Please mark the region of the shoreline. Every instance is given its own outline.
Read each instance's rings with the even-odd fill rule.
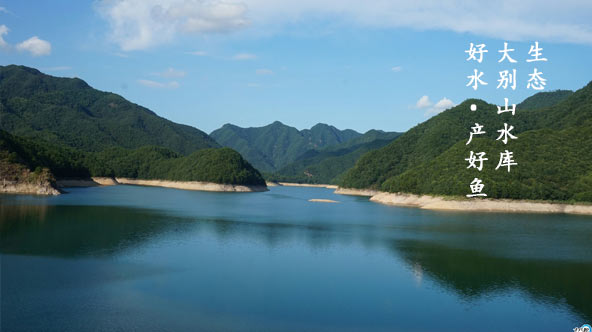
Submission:
[[[3,183],[0,183],[0,194],[31,195],[54,196],[60,195],[61,193],[58,189],[54,188],[50,183],[43,183],[39,184],[31,183],[7,183],[4,180]]]
[[[59,188],[78,187],[93,187],[102,186],[125,185],[150,186],[186,190],[203,191],[218,192],[263,192],[269,190],[264,186],[237,185],[227,184],[221,184],[210,182],[188,181],[151,180],[135,179],[127,178],[93,177],[89,179],[61,179],[55,182]]]
[[[489,212],[504,213],[557,213],[587,215],[592,215],[592,205],[585,205],[558,203],[551,203],[523,200],[497,199],[464,200],[454,199],[446,199],[440,196],[422,195],[399,193],[377,192],[370,197],[370,201],[377,203],[394,206],[411,207],[430,210],[449,211]],[[334,192],[340,194],[366,196],[372,192],[371,190],[360,190],[354,189],[340,188]]]
[[[158,180],[147,180],[123,178],[116,177],[115,180],[118,184],[145,186],[152,186],[169,188],[200,191],[225,192],[263,192],[268,190],[266,186],[241,185],[221,184],[209,182],[189,181],[180,181]]]
[[[376,195],[380,193],[380,192],[376,190],[366,189],[359,189],[343,188],[339,187],[333,192],[336,194],[346,195],[357,196],[371,197]]]
[[[268,186],[273,186],[304,187],[322,188],[333,189],[338,189],[338,185],[322,184],[303,184],[299,183],[281,182],[266,182]]]

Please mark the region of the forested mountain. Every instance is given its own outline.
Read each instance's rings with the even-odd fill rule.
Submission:
[[[299,130],[276,121],[269,125],[261,127],[242,128],[228,123],[210,134],[221,145],[235,149],[259,170],[273,172],[294,161],[300,156],[309,150],[318,149],[343,143],[362,135],[352,130],[340,130],[332,126],[320,123],[309,129]]]
[[[79,79],[51,77],[31,68],[11,65],[0,68],[0,180],[32,182],[41,176],[46,180],[57,178],[86,178],[92,176],[107,176],[184,181],[202,181],[228,184],[265,185],[262,175],[234,150],[221,147],[205,133],[192,127],[174,123],[158,116],[150,110],[134,104],[115,94],[95,90]]]
[[[136,148],[147,145],[161,146],[182,154],[188,154],[203,148],[220,147],[217,143],[205,133],[190,126],[178,124],[158,116],[154,112],[126,100],[119,95],[94,89],[79,78],[60,78],[47,75],[35,69],[22,66],[0,66],[0,128],[15,135],[40,138],[50,143],[55,143],[72,147],[85,151],[100,151],[109,147]]]
[[[299,157],[293,162],[283,167],[275,173],[266,175],[270,180],[303,183],[330,184],[337,183],[343,173],[355,165],[356,161],[366,152],[383,147],[402,134],[395,132],[386,132],[378,130],[371,130],[360,136],[340,144],[335,145],[319,150],[314,149],[308,151]]]
[[[345,176],[341,184],[345,187],[378,189],[393,192],[408,192],[420,194],[464,195],[469,193],[469,185],[473,178],[479,177],[486,186],[484,191],[489,197],[504,198],[520,198],[554,200],[592,201],[592,82],[585,87],[572,94],[561,91],[536,95],[526,100],[522,105],[532,103],[543,108],[521,109],[519,105],[514,116],[509,113],[497,114],[497,107],[479,100],[468,100],[457,106],[444,112],[413,128],[385,147],[365,154]],[[487,153],[484,169],[480,172],[473,168],[467,169],[470,151],[482,151]],[[500,152],[507,150],[514,152],[514,158],[518,165],[511,168],[510,172],[501,169],[495,170],[500,158]],[[506,145],[496,139],[499,135],[498,130],[504,127],[504,122],[515,127],[511,133],[519,138],[511,141]],[[466,145],[472,125],[481,124],[486,134],[477,136],[470,145]],[[469,110],[471,103],[478,106],[474,113]]]
[[[132,150],[118,147],[108,149],[98,152],[85,152],[64,146],[48,143],[38,139],[16,137],[0,129],[0,180],[16,181],[34,179],[33,175],[43,174],[47,179],[102,177],[119,177],[181,181],[201,181],[228,184],[253,185],[265,185],[265,181],[259,172],[247,162],[234,150],[227,148],[213,148],[201,149],[185,156],[163,147],[147,146]]]
[[[564,100],[574,92],[570,90],[555,90],[557,91],[543,92],[537,93],[527,98],[517,106],[517,109],[524,110],[540,109],[543,108],[553,106]]]

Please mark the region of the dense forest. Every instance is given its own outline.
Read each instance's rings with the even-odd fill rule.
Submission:
[[[146,179],[156,179],[178,181],[202,181],[229,184],[264,185],[265,183],[260,173],[247,162],[234,150],[227,148],[218,148],[200,149],[189,155],[185,156],[163,147],[151,146],[145,146],[137,149],[111,148],[98,152],[84,152],[71,148],[48,143],[36,138],[20,138],[0,130],[0,158],[4,163],[4,169],[0,169],[0,173],[4,176],[9,174],[8,167],[26,168],[31,171],[47,170],[57,178],[119,177]]]
[[[371,130],[360,136],[340,144],[330,146],[320,150],[316,149],[309,150],[299,157],[293,162],[283,167],[276,172],[269,174],[265,174],[266,178],[273,181],[277,181],[318,184],[334,184],[338,183],[345,172],[354,166],[357,160],[366,152],[380,148],[390,143],[402,133],[394,132],[386,132],[378,130]]]
[[[273,172],[278,170],[297,159],[309,150],[316,150],[346,142],[363,135],[352,130],[340,130],[332,126],[320,123],[309,129],[299,130],[277,121],[262,127],[242,128],[228,123],[210,134],[219,144],[236,150],[258,169],[265,172]]]
[[[228,148],[222,148],[208,135],[193,127],[177,124],[158,116],[150,110],[134,104],[115,94],[95,90],[78,78],[60,78],[46,75],[33,68],[12,65],[0,67],[0,162],[0,175],[2,179],[13,178],[18,174],[46,174],[50,177],[61,178],[87,178],[91,176],[107,176],[186,181],[203,181],[228,184],[265,185],[262,175],[235,151]]]
[[[497,107],[479,100],[468,100],[413,128],[385,147],[366,153],[344,177],[341,186],[353,188],[372,188],[392,192],[407,192],[419,194],[435,194],[461,196],[470,193],[469,184],[477,176],[485,185],[483,192],[493,198],[518,198],[539,200],[592,201],[592,83],[574,93],[562,91],[537,94],[518,105],[514,116],[509,113],[497,114]],[[495,170],[502,152],[506,149],[514,153],[514,158],[518,165],[511,168],[510,173],[503,169]],[[487,153],[483,170],[467,169],[470,151]],[[511,133],[519,138],[511,141],[506,145],[497,140],[499,129],[504,128],[504,122],[515,127]],[[480,135],[467,145],[470,129],[476,123],[483,125],[486,134]],[[469,109],[471,104],[477,104],[477,111],[472,113]]]
[[[195,128],[175,123],[160,117],[150,110],[130,102],[118,95],[94,89],[79,78],[62,78],[46,75],[33,68],[22,66],[0,66],[0,129],[7,131],[14,135],[28,137],[36,137],[48,142],[71,147],[84,151],[100,151],[109,147],[137,148],[147,145],[163,146],[183,155],[204,148],[220,147],[217,143],[205,133]]]

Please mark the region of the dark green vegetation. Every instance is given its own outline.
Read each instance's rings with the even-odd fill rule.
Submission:
[[[304,183],[316,183],[331,184],[338,183],[343,173],[354,166],[357,160],[365,153],[372,150],[380,148],[388,144],[402,133],[390,132],[385,132],[377,130],[371,130],[362,135],[341,144],[335,145],[319,150],[310,150],[299,157],[296,161],[289,164],[272,174],[265,176],[271,180],[278,181]]]
[[[219,144],[236,150],[258,169],[267,172],[274,172],[294,161],[309,150],[321,149],[330,146],[340,144],[361,136],[361,134],[351,130],[341,130],[325,124],[318,124],[309,129],[300,131],[293,127],[287,126],[278,121],[264,127],[242,128],[228,123],[210,134]]]
[[[193,127],[177,124],[158,116],[150,110],[130,102],[118,95],[94,89],[78,78],[60,78],[46,75],[35,69],[22,66],[0,66],[0,128],[18,136],[36,137],[48,142],[69,146],[85,151],[100,151],[109,147],[136,148],[147,145],[153,145],[165,147],[182,154],[188,154],[196,150],[204,148],[219,147],[217,143],[205,133]]]
[[[342,186],[357,188],[373,188],[393,192],[408,192],[420,194],[465,195],[470,192],[469,185],[473,178],[479,177],[486,186],[483,191],[490,197],[571,201],[592,201],[592,82],[573,94],[562,91],[537,95],[526,100],[523,104],[542,105],[540,109],[517,109],[515,117],[509,113],[497,114],[497,107],[478,100],[468,100],[457,106],[440,114],[413,128],[389,145],[364,155],[344,177]],[[480,172],[473,168],[467,169],[470,151],[487,152],[484,169]],[[519,163],[508,173],[507,168],[495,170],[502,151],[507,150],[514,152],[514,160]],[[514,126],[513,134],[518,136],[518,140],[510,140],[506,146],[500,141],[496,141],[498,130],[504,127],[504,122]],[[466,145],[471,127],[476,123],[484,125],[485,134]],[[479,106],[477,112],[470,112],[469,107],[473,102]]]
[[[517,106],[517,109],[523,110],[527,110],[538,109],[555,105],[568,97],[574,93],[570,90],[557,90],[555,91],[545,92],[541,92],[527,98]]]
[[[32,171],[36,173],[45,172],[59,178],[86,178],[90,176],[108,176],[185,181],[204,181],[229,184],[264,185],[263,177],[235,151],[221,147],[206,134],[192,127],[177,124],[159,117],[149,110],[129,102],[117,95],[95,90],[79,79],[59,78],[45,75],[34,69],[20,66],[0,67],[0,160],[3,166],[0,170],[0,176],[5,179],[9,173]]]
[[[165,148],[152,146],[147,146],[133,150],[129,150],[121,148],[114,148],[90,155],[88,165],[92,176],[109,176],[146,179],[163,179],[177,181],[203,181],[227,184],[265,185],[265,181],[257,170],[255,169],[235,151],[229,148],[207,149],[202,149],[186,156],[179,155]]]

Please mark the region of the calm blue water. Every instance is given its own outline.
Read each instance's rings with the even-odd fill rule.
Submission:
[[[358,197],[335,195],[329,189],[315,188],[273,187],[266,193],[212,193],[148,187],[118,186],[70,189],[70,193],[56,197],[0,196],[1,331],[214,331],[218,330],[277,331],[451,331],[468,330],[491,331],[570,331],[592,319],[592,217],[586,216],[514,214],[449,213],[383,206]],[[341,201],[337,204],[307,202],[312,198],[326,198]]]

